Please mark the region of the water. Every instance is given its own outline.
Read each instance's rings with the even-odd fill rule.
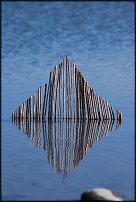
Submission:
[[[103,187],[111,189],[120,193],[121,197],[126,200],[134,200],[134,4],[131,2],[43,2],[3,2],[2,5],[2,199],[5,200],[67,200],[80,199],[81,193],[88,189],[96,187]],[[86,79],[99,95],[100,95],[112,105],[114,109],[119,108],[123,115],[123,122],[120,128],[116,131],[115,126],[113,131],[88,150],[86,156],[79,163],[76,169],[69,174],[63,183],[61,176],[49,165],[47,157],[47,151],[42,148],[34,146],[27,136],[11,123],[11,113],[34,92],[40,85],[44,86],[48,81],[49,74],[54,65],[59,63],[65,53],[75,62]]]

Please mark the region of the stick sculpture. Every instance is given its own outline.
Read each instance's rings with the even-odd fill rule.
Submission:
[[[72,119],[95,120],[114,120],[115,116],[113,108],[109,103],[95,93],[94,89],[90,87],[89,83],[87,82],[76,65],[76,64],[71,61],[65,56],[59,66],[56,65],[53,70],[51,70],[49,78],[49,83],[45,85],[43,100],[43,105],[42,102],[42,87],[37,89],[36,93],[28,99],[15,110],[12,114],[12,120],[23,120],[21,119],[40,121],[46,119],[52,119],[50,120],[57,119]],[[116,112],[117,112],[116,118],[120,123],[122,119],[122,115],[117,108]]]

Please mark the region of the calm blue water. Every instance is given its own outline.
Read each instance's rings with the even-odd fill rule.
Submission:
[[[120,193],[121,197],[126,200],[134,200],[134,4],[130,2],[57,2],[2,2],[2,199],[5,200],[62,200],[80,199],[81,193],[88,189],[96,187],[103,187],[111,189]],[[66,53],[71,60],[75,62],[86,79],[99,95],[100,95],[112,105],[114,109],[119,108],[123,115],[123,122],[121,126],[118,130],[114,129],[108,136],[101,139],[99,143],[95,143],[93,148],[88,150],[84,159],[80,161],[76,169],[69,174],[63,183],[61,176],[49,165],[47,157],[49,153],[41,147],[36,147],[30,139],[15,126],[11,122],[11,113],[27,98],[34,93],[40,85],[44,86],[48,81],[49,74],[54,65],[59,63]]]

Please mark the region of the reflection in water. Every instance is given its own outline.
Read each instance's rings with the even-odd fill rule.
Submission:
[[[46,149],[48,161],[52,168],[57,171],[57,173],[63,177],[63,180],[69,174],[71,170],[73,170],[77,167],[79,163],[85,156],[89,148],[92,148],[95,142],[99,142],[103,137],[108,135],[108,132],[112,131],[114,124],[114,120],[92,121],[82,120],[74,120],[70,119],[66,121],[57,119],[57,121],[52,121],[50,120],[42,122],[32,122],[28,120],[21,120],[20,122],[13,120],[13,124],[15,124],[21,132],[25,133],[33,142],[36,147],[43,147],[45,151]],[[120,122],[116,123],[116,127],[120,127]]]

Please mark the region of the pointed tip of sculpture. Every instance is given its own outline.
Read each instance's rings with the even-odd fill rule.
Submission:
[[[66,53],[65,52],[64,57],[66,57],[67,60],[67,56],[68,57]]]

